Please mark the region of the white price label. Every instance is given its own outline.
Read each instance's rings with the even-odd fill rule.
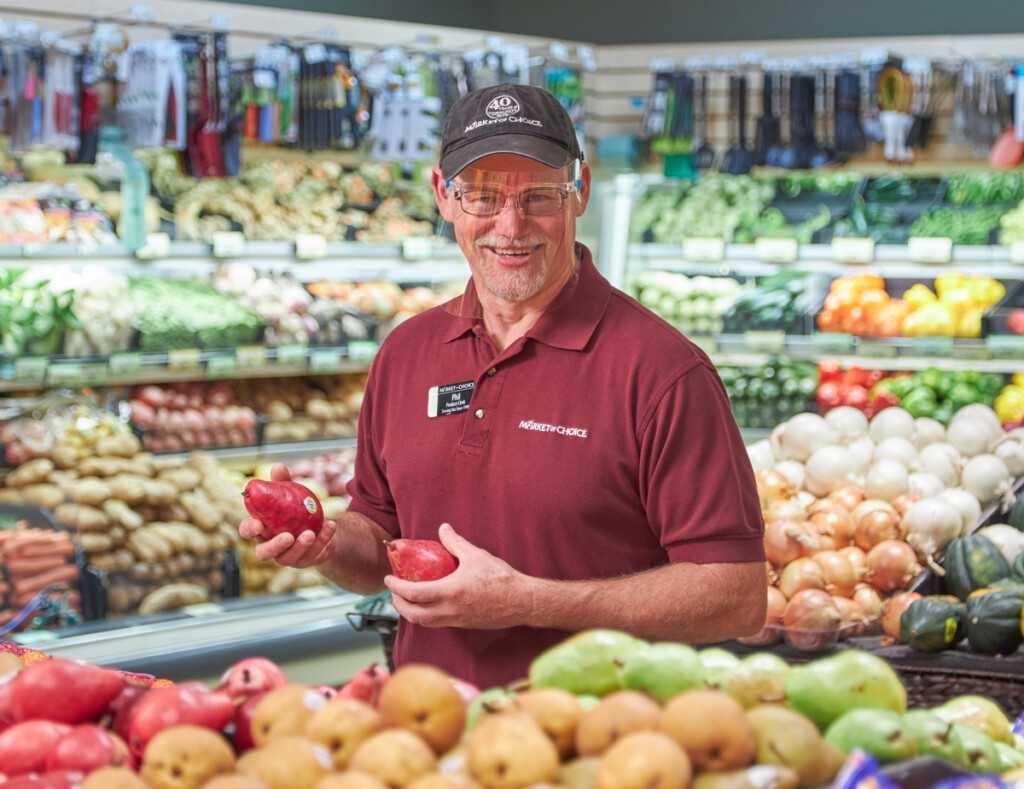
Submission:
[[[169,257],[170,247],[170,238],[168,233],[148,233],[145,244],[136,251],[136,258],[144,260],[162,259]]]
[[[433,243],[431,237],[423,236],[410,236],[402,240],[402,254],[404,259],[411,260],[418,260],[427,259],[431,257],[433,253]]]
[[[1024,241],[1019,241],[1011,244],[1010,249],[1010,254],[1011,262],[1024,264]]]
[[[908,241],[908,255],[911,262],[926,263],[949,263],[952,258],[952,238],[911,237]]]
[[[223,607],[215,603],[208,602],[189,606],[182,608],[181,612],[186,615],[198,618],[217,615],[224,613]]]
[[[875,241],[870,238],[854,238],[834,238],[831,243],[834,261],[848,263],[873,263],[875,258]]]
[[[296,247],[296,258],[304,260],[322,259],[327,257],[327,242],[325,236],[318,234],[303,233],[296,235],[295,239]]]
[[[306,600],[317,600],[335,597],[337,593],[334,588],[324,585],[317,585],[319,586],[306,587],[295,590],[294,595]]]
[[[238,346],[235,351],[235,358],[239,368],[250,370],[261,369],[266,366],[267,356],[267,350],[265,346],[259,345]]]
[[[764,331],[745,331],[743,334],[745,344],[748,350],[756,352],[779,353],[785,350],[785,332],[781,330],[768,330]]]
[[[715,238],[693,238],[683,240],[683,257],[691,261],[718,262],[723,260],[725,252],[725,244],[723,239]]]
[[[777,263],[791,263],[797,261],[798,251],[798,244],[795,238],[758,238],[755,242],[755,249],[757,258],[762,261]]]
[[[168,358],[167,365],[169,370],[177,372],[186,372],[198,370],[201,359],[201,350],[194,348],[190,349],[176,349],[168,351]]]
[[[322,44],[309,44],[304,49],[304,58],[308,64],[316,64],[325,61],[327,57],[326,47]]]
[[[245,251],[245,238],[243,233],[235,231],[222,231],[214,233],[213,239],[213,257],[224,258],[241,257]]]
[[[256,88],[267,89],[272,89],[276,88],[276,75],[274,71],[267,69],[255,69],[253,73],[253,84]]]

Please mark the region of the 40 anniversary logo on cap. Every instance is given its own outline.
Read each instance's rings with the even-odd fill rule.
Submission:
[[[492,119],[503,119],[519,113],[521,108],[517,100],[508,94],[495,97],[487,106],[486,111],[487,116]]]

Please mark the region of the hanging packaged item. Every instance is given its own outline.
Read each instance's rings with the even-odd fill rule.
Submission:
[[[146,41],[130,45],[127,55],[127,79],[117,105],[120,123],[125,130],[125,140],[130,147],[168,147],[181,151],[185,146],[185,73],[182,60],[182,45],[176,41]]]

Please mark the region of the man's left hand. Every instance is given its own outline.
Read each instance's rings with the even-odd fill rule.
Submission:
[[[384,583],[391,590],[394,608],[406,621],[429,627],[457,627],[475,629],[501,629],[523,624],[527,621],[529,608],[528,577],[516,571],[505,562],[459,536],[449,524],[442,524],[439,530],[439,539],[446,549],[458,559],[460,565],[453,573],[436,581],[414,582],[401,579],[394,575],[385,576]]]

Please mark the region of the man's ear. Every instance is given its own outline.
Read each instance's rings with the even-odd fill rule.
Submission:
[[[576,216],[581,216],[585,211],[589,201],[591,182],[591,172],[588,164],[584,161],[581,166],[580,179],[580,186],[578,190],[578,195],[579,199]]]
[[[449,195],[449,191],[445,185],[445,180],[442,175],[439,167],[433,167],[431,173],[431,184],[433,188],[435,196],[435,200],[441,217],[447,222],[452,223],[454,214],[452,206],[453,202]]]

